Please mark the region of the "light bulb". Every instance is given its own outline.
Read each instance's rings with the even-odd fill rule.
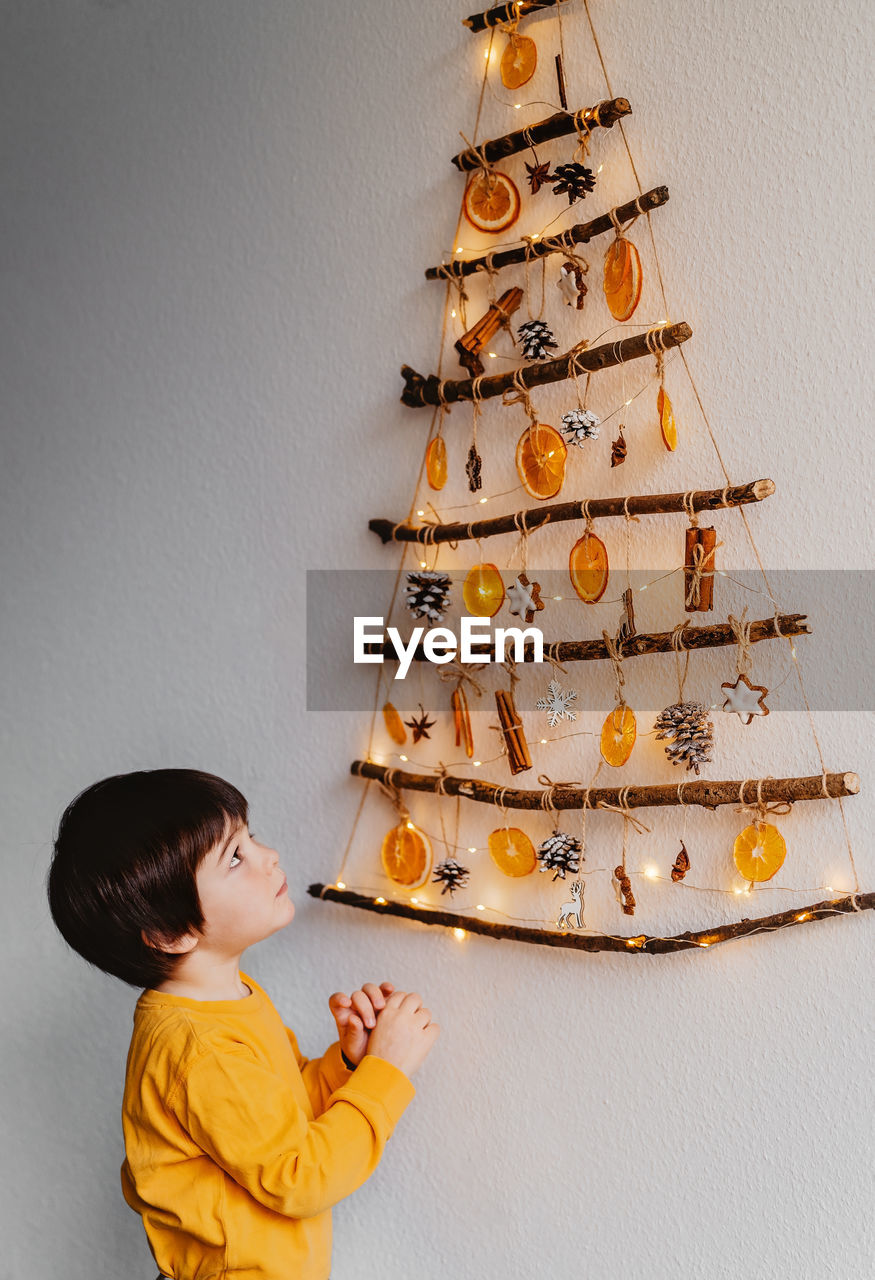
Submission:
[[[402,762],[406,762],[408,761],[408,757],[406,755],[402,755],[399,757]]]
[[[482,762],[478,760],[473,762],[474,767],[480,767],[482,763]]]
[[[459,928],[454,928],[453,931],[454,935],[457,939],[462,940],[466,937],[466,930]]]
[[[386,899],[382,897],[377,897],[375,900],[376,904],[381,905],[386,905]]]
[[[408,821],[406,825],[408,829],[412,830],[413,828],[414,830],[414,825],[412,822]]]
[[[475,853],[476,851],[476,847],[469,847],[468,850],[469,853]]]
[[[342,890],[346,888],[346,886],[344,882],[342,882],[338,881],[337,883],[336,881],[336,888],[340,890]]]
[[[479,504],[484,504],[488,501],[488,497],[484,497],[479,500]]]

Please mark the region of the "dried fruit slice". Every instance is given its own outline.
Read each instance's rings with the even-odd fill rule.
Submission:
[[[657,399],[657,410],[659,415],[662,438],[667,449],[671,451],[676,450],[678,443],[678,434],[671,402],[663,387],[660,387]]]
[[[447,459],[445,442],[441,434],[431,440],[428,446],[426,454],[426,471],[428,483],[432,489],[439,490],[443,488],[447,479]]]
[[[774,825],[762,822],[755,822],[740,833],[734,842],[734,861],[739,872],[748,881],[759,882],[771,879],[783,864],[786,854],[785,840]]]
[[[564,481],[567,455],[567,447],[561,435],[551,425],[534,423],[524,431],[519,440],[516,451],[516,464],[518,473],[528,493],[539,499],[547,499],[556,495],[560,490]]]
[[[510,178],[502,172],[491,170],[487,172],[478,169],[468,184],[464,193],[463,210],[468,221],[477,229],[491,234],[501,232],[514,223],[518,217],[521,203],[518,190]]]
[[[512,33],[501,58],[500,69],[501,80],[505,87],[512,89],[519,88],[530,80],[534,74],[537,64],[537,46],[531,38]]]
[[[585,533],[572,548],[569,559],[569,568],[572,584],[577,594],[584,602],[595,603],[601,598],[607,586],[609,571],[607,550],[604,543],[593,533]]]
[[[489,562],[473,566],[467,575],[463,587],[463,601],[470,616],[492,617],[497,612],[504,600],[505,594],[503,581],[497,567]]]
[[[628,320],[636,309],[641,296],[642,278],[640,259],[635,244],[619,235],[611,244],[605,254],[604,267],[604,291],[607,303],[612,315],[619,321]]]
[[[403,745],[407,738],[406,730],[401,715],[392,703],[388,701],[384,704],[382,711],[386,728],[391,738],[399,745]]]
[[[615,767],[620,767],[628,760],[636,740],[637,726],[634,713],[628,706],[619,705],[609,714],[602,727],[600,745],[601,753],[606,762]]]
[[[488,848],[493,861],[504,874],[511,877],[521,877],[533,872],[537,864],[537,856],[531,840],[520,828],[499,828],[488,836]]]
[[[388,832],[382,843],[381,858],[383,868],[387,876],[397,884],[407,887],[417,887],[425,881],[430,873],[432,861],[432,849],[427,836],[410,822],[403,822]]]

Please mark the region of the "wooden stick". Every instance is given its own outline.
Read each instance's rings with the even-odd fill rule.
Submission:
[[[369,521],[368,528],[378,534],[383,542],[417,542],[427,544],[483,538],[497,534],[524,531],[528,534],[548,524],[584,519],[584,499],[524,510],[513,514],[465,523],[430,524],[415,526],[395,523],[385,518],[374,518]],[[761,501],[775,493],[775,483],[769,479],[761,479],[741,485],[705,491],[693,491],[691,497],[686,493],[659,494],[586,500],[586,511],[593,518],[672,513],[688,510],[685,500],[697,511],[709,511]]]
[[[427,268],[425,278],[432,280],[445,279],[448,274],[459,279],[491,268],[497,270],[507,265],[524,263],[527,258],[534,259],[567,249],[572,250],[575,245],[587,243],[597,236],[614,230],[610,214],[603,214],[586,223],[579,223],[554,236],[549,236],[530,245],[466,260],[455,260],[443,266]],[[652,189],[636,199],[614,209],[613,213],[621,224],[668,202],[669,196],[668,188],[663,186]]]
[[[518,3],[509,3],[462,19],[463,25],[467,26],[472,33],[477,33],[524,16],[530,13],[556,5],[558,0],[518,0]]]
[[[598,126],[609,128],[619,119],[630,114],[632,109],[628,101],[622,97],[600,102],[592,107],[573,112],[561,111],[541,121],[500,137],[486,141],[477,150],[467,149],[452,158],[453,165],[464,172],[481,168],[484,158],[489,164],[537,145],[576,132],[578,123],[584,132]]]
[[[780,614],[777,620],[773,617],[751,622],[750,639],[751,643],[811,633],[804,614]],[[701,627],[691,626],[683,632],[680,644],[681,649],[691,651],[737,644],[737,638],[729,622]],[[606,660],[609,656],[603,640],[579,640],[552,643],[544,641],[544,649],[561,664],[572,661]],[[625,658],[672,651],[674,632],[636,634],[619,642],[618,648],[621,658]],[[383,643],[373,642],[365,645],[365,654],[380,654],[387,659],[397,659],[397,652],[389,640]],[[525,642],[523,662],[534,662],[534,643]],[[413,661],[426,661],[426,654],[421,643],[413,652]]]
[[[697,932],[689,931],[668,937],[655,937],[643,933],[629,937],[556,931],[494,923],[473,915],[469,916],[393,900],[376,901],[373,897],[316,883],[309,886],[308,894],[315,898],[336,902],[384,915],[390,915],[491,937],[589,952],[608,951],[633,955],[670,953],[689,949],[706,947],[754,934],[859,912],[875,908],[875,893],[859,893],[753,919],[746,918],[737,923]]]
[[[602,804],[618,805],[621,792],[628,808],[697,805],[711,809],[724,804],[748,804],[844,797],[857,794],[860,788],[859,778],[852,772],[826,774],[825,779],[828,795],[823,795],[824,776],[714,781],[678,777],[682,785],[682,800],[678,794],[678,783],[591,788],[569,784],[558,784],[550,790],[517,790],[470,778],[415,774],[365,761],[354,761],[350,770],[353,775],[377,780],[401,789],[461,796],[477,802],[495,804],[514,809],[542,810],[549,800],[549,809],[596,809]]]
[[[513,387],[515,374],[519,373],[526,389],[570,378],[576,368],[578,374],[600,370],[653,354],[654,344],[666,349],[679,346],[693,335],[687,322],[679,322],[590,349],[577,349],[553,360],[525,365],[520,370],[482,378],[478,391],[479,399],[492,398]],[[436,375],[423,376],[405,364],[400,368],[406,384],[400,400],[409,407],[437,406],[441,401],[441,392],[446,403],[473,399],[473,379],[441,381]]]

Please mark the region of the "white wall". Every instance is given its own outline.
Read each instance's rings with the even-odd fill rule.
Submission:
[[[0,1227],[3,1280],[152,1278],[143,1229],[121,1200],[119,1104],[134,993],[71,956],[52,929],[43,892],[54,824],[67,800],[99,776],[134,768],[189,765],[226,774],[250,796],[255,829],[281,847],[299,907],[294,925],[246,958],[311,1054],[330,1038],[329,992],[383,976],[425,993],[444,1031],[377,1176],[336,1213],[335,1280],[543,1275],[582,1268],[589,1277],[859,1277],[871,1269],[871,918],[866,915],[661,959],[583,955],[447,934],[311,901],[306,884],[335,877],[361,792],[346,764],[366,747],[367,717],[305,711],[304,570],[397,564],[366,529],[368,517],[406,512],[426,426],[398,404],[400,363],[435,367],[442,291],[421,276],[451,242],[461,185],[448,160],[473,122],[483,48],[458,23],[469,6],[210,0],[30,0],[3,5],[0,242],[2,281],[3,814],[2,857],[4,1156]],[[870,204],[863,2],[683,5],[679,0],[591,3],[615,89],[634,105],[628,133],[644,187],[667,182],[673,198],[653,219],[672,312],[695,329],[688,355],[733,478],[774,477],[779,492],[750,516],[770,569],[868,568],[871,563],[865,233]],[[644,445],[622,474],[599,469],[592,491],[632,492],[723,483],[676,362],[671,375],[689,451],[670,461]],[[753,739],[733,731],[711,776],[819,770],[806,717],[778,706]],[[872,889],[869,717],[818,709],[817,728],[830,768],[859,770],[864,792],[846,805],[862,888]],[[788,885],[852,884],[836,806],[806,806],[786,819]],[[641,891],[634,925],[599,901],[599,928],[653,932],[734,917],[736,904],[720,896]],[[578,0],[564,19],[572,105],[606,97]],[[739,815],[690,815],[706,884],[729,883],[725,852]],[[844,668],[842,619],[825,617],[800,648],[808,674]],[[617,131],[604,141],[606,200],[633,193]],[[638,685],[639,704],[655,710],[673,695],[669,661]],[[718,518],[728,566],[755,563],[734,522]],[[589,865],[614,865],[617,829],[602,818]],[[653,525],[653,564],[672,566],[677,524]],[[646,849],[675,850],[679,818],[662,816]],[[375,841],[387,827],[387,807],[371,802],[361,832]],[[502,108],[487,100],[480,137],[508,128]],[[551,62],[555,17],[530,22]],[[465,440],[469,419],[457,410],[446,423],[453,449]],[[505,438],[495,414],[484,422],[484,449]],[[373,855],[367,840],[354,852],[361,884]],[[539,761],[554,778],[571,763]],[[542,552],[560,563],[561,537]]]

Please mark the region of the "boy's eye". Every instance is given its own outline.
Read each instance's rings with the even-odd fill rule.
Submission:
[[[228,864],[230,868],[235,866],[235,858],[238,864],[243,861],[236,849],[232,854]]]

